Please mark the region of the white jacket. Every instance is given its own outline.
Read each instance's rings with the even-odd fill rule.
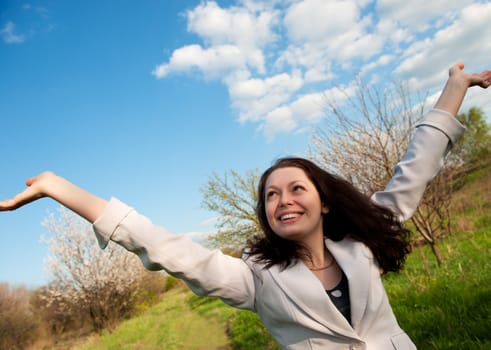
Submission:
[[[184,280],[196,294],[220,297],[226,303],[239,308],[251,310],[257,313],[282,349],[364,349],[368,350],[415,349],[414,344],[399,326],[392,311],[382,283],[378,267],[370,250],[363,244],[347,238],[339,242],[326,239],[325,243],[348,278],[349,286],[352,324],[351,326],[333,304],[315,275],[301,262],[283,271],[276,266],[267,269],[250,259],[234,258],[223,254],[218,250],[209,250],[193,242],[186,235],[173,235],[113,197],[93,227],[102,248],[111,240],[137,254],[148,269],[165,271]],[[442,166],[444,156],[465,129],[454,117],[440,110],[432,110],[414,132],[413,138],[405,157],[397,165],[395,174],[385,190],[374,194],[373,200],[391,208],[399,214],[401,220],[407,220],[414,212],[428,182]]]

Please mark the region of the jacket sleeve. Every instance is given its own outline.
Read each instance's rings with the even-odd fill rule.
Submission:
[[[194,242],[185,235],[173,235],[163,228],[153,224],[150,220],[118,200],[112,197],[101,216],[94,222],[93,228],[101,248],[105,248],[110,240],[119,244],[128,250],[138,255],[145,267],[151,270],[164,270],[170,274],[185,281],[192,291],[199,295],[215,296],[220,298],[228,304],[239,308],[252,309],[254,297],[254,283],[252,271],[243,260],[222,254],[220,250],[209,250]]]
[[[397,214],[401,222],[408,220],[415,212],[427,185],[434,177],[442,167],[444,158],[451,148],[463,133],[465,129],[459,121],[450,114],[441,110],[433,109],[428,113],[423,121],[416,127],[406,154],[395,168],[394,175],[384,190],[374,194],[371,199],[379,204],[390,208]]]

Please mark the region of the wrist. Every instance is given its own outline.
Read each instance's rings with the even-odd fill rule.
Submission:
[[[457,114],[460,107],[467,91],[470,85],[470,82],[465,76],[458,74],[450,76],[439,98],[434,107],[434,108],[446,111],[453,115]]]
[[[462,91],[464,94],[471,85],[471,81],[470,76],[463,74],[454,74],[449,77],[449,78],[446,84],[445,89],[448,88],[452,89],[454,91]]]

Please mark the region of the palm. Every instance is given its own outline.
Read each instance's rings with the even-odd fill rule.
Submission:
[[[491,84],[491,70],[485,70],[479,73],[468,74],[463,72],[464,64],[459,64],[452,67],[449,72],[450,76],[459,74],[464,76],[469,82],[469,86],[479,86],[483,88],[488,88]]]
[[[41,187],[42,180],[48,175],[43,173],[26,181],[27,188],[12,198],[0,202],[0,211],[14,210],[20,207],[36,200],[40,198],[44,197]]]

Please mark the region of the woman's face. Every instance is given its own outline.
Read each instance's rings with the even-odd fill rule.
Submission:
[[[266,181],[265,188],[265,205],[267,220],[272,230],[279,236],[285,239],[297,241],[304,241],[316,235],[323,236],[322,215],[328,211],[327,207],[323,206],[318,192],[315,186],[302,169],[295,167],[285,167],[276,169],[271,173]]]

